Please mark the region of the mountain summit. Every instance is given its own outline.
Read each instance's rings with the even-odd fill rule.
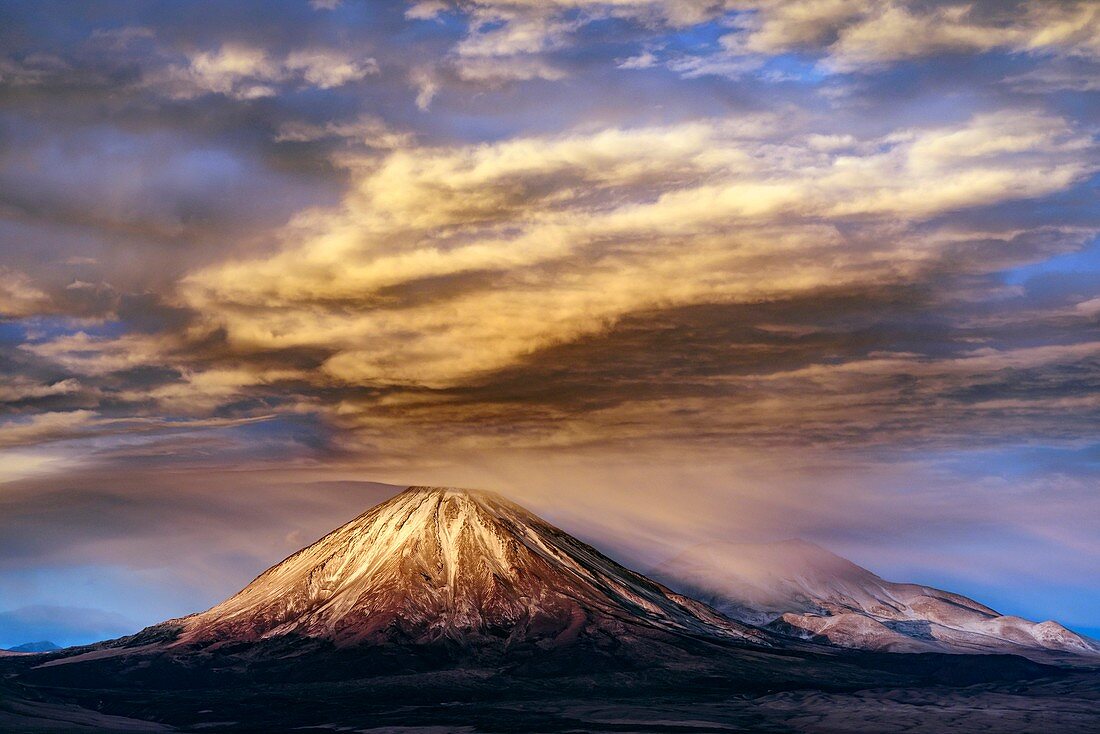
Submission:
[[[338,647],[395,642],[421,644],[441,642],[469,646],[489,640],[509,646],[533,642],[546,649],[566,645],[580,638],[600,638],[611,644],[654,633],[763,642],[766,633],[726,619],[706,607],[628,569],[514,503],[490,492],[436,487],[412,487],[358,517],[264,572],[238,594],[205,612],[178,621],[182,628],[175,645],[206,647],[222,643],[297,638],[325,639]]]

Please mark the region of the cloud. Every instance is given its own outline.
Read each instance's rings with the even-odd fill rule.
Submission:
[[[378,73],[378,64],[373,58],[353,59],[339,51],[316,49],[292,52],[285,59],[284,66],[289,72],[300,74],[306,83],[321,89],[329,89],[362,79],[369,75]]]
[[[758,48],[743,55],[729,39],[701,60],[757,67],[767,45],[831,48],[841,36],[828,29],[863,22],[844,3],[792,4],[518,3],[410,6],[411,16],[433,19],[414,60],[394,55],[381,38],[362,37],[382,63],[356,66],[356,44],[318,32],[303,50],[264,27],[249,36],[141,34],[117,53],[142,55],[142,65],[116,93],[132,96],[124,135],[75,133],[83,144],[55,152],[30,145],[13,168],[65,171],[73,191],[23,175],[22,217],[106,230],[105,243],[71,248],[96,262],[37,286],[55,313],[91,320],[50,326],[15,350],[22,371],[12,390],[29,392],[17,410],[95,410],[107,418],[310,415],[340,436],[323,449],[396,446],[393,427],[439,420],[455,443],[474,446],[473,425],[498,425],[480,444],[587,444],[601,435],[638,441],[668,425],[686,442],[703,413],[693,401],[736,394],[762,422],[758,441],[803,440],[848,420],[854,429],[837,440],[855,442],[875,420],[833,408],[833,419],[803,431],[768,407],[767,388],[669,369],[673,354],[703,355],[715,375],[755,358],[785,369],[865,359],[869,343],[897,353],[891,339],[907,339],[913,354],[959,350],[942,333],[971,328],[996,299],[1022,298],[1023,289],[996,282],[995,271],[1079,247],[1094,229],[1087,221],[1052,229],[1042,200],[1074,196],[1097,166],[1088,130],[1037,98],[982,99],[936,121],[894,113],[862,87],[840,103],[843,113],[822,115],[798,96],[782,97],[764,113],[716,107],[713,80],[687,84],[653,65],[684,63],[681,73],[697,76],[674,33],[701,24],[700,33],[736,37],[759,32]],[[1074,341],[1065,319],[1083,319],[1084,292],[1047,305],[1007,303],[1000,326],[982,326],[986,342],[1009,350],[1022,323],[1055,324],[1051,340]],[[264,188],[264,177],[286,170],[318,171],[346,190],[342,206],[315,208],[298,189]],[[647,102],[638,109],[582,94],[616,62],[650,53],[630,92]],[[877,304],[899,324],[826,327],[808,315],[821,298],[843,313],[860,299]],[[716,312],[740,320],[760,303],[791,305],[770,322],[753,321],[714,348],[705,333],[727,333]],[[193,95],[169,99],[143,85],[165,64],[189,77]],[[210,125],[183,135],[159,133],[184,111]],[[423,110],[447,87],[435,115],[407,115],[409,80]],[[946,321],[939,332],[918,336],[918,305]],[[541,368],[537,362],[566,354],[594,366]],[[240,105],[257,84],[273,92],[270,105]],[[693,337],[669,345],[658,333],[684,328]],[[376,74],[369,101],[352,76]],[[721,424],[740,437],[751,430],[722,413]],[[1000,22],[977,5],[963,21]],[[886,387],[878,405],[897,405],[900,389]],[[570,84],[587,101],[583,110],[568,100]],[[288,205],[260,216],[260,209],[285,197]],[[594,23],[619,40],[597,41]],[[689,310],[712,310],[701,327]],[[524,90],[524,78],[539,79],[541,91]],[[116,232],[134,245],[120,252]],[[46,395],[58,383],[79,387]],[[563,386],[540,393],[539,382]]]
[[[1098,297],[1077,303],[1074,307],[1076,311],[1086,316],[1091,317],[1100,316],[1100,297]]]
[[[430,20],[435,18],[449,8],[448,3],[443,0],[416,0],[410,3],[405,13],[407,18],[415,20]]]
[[[1075,62],[1071,63],[1050,63],[1027,72],[1007,77],[1003,80],[1004,84],[1015,90],[1035,94],[1047,94],[1052,92],[1066,90],[1082,92],[1100,91],[1100,81],[1095,69],[1088,65]]]
[[[0,316],[7,317],[18,317],[31,315],[49,310],[49,297],[34,285],[29,277],[24,273],[0,266]]]
[[[0,313],[11,298],[14,315],[63,312],[77,294],[62,288],[76,277],[85,282],[107,281],[120,293],[164,290],[168,282],[199,260],[224,257],[227,249],[263,247],[266,227],[281,225],[295,210],[333,197],[335,183],[314,172],[295,171],[291,162],[272,167],[268,152],[230,140],[139,122],[87,125],[75,123],[59,109],[56,116],[8,121],[3,129],[8,143],[0,151],[0,236],[5,240],[5,266],[0,274]],[[261,139],[269,146],[276,130],[267,130]],[[46,267],[48,261],[81,267]],[[28,287],[40,293],[31,297]]]
[[[146,39],[152,39],[156,37],[156,33],[154,29],[144,26],[123,26],[115,28],[100,28],[93,31],[91,37],[93,41],[100,41],[106,43],[112,50],[119,51],[126,49],[131,44]]]
[[[459,78],[466,81],[491,83],[507,81],[521,81],[535,79],[540,79],[553,81],[565,78],[568,74],[561,69],[543,60],[530,58],[496,57],[478,57],[464,59],[457,65]]]
[[[129,334],[118,337],[98,337],[83,331],[77,331],[33,344],[22,345],[25,351],[48,359],[53,363],[83,375],[95,376],[155,363],[167,356],[178,342],[170,335]]]
[[[604,131],[550,138],[523,138],[464,148],[406,148],[352,170],[358,178],[343,210],[305,220],[284,252],[268,259],[222,265],[192,274],[183,285],[184,298],[239,348],[326,347],[336,350],[323,369],[337,381],[446,387],[505,367],[540,349],[604,331],[630,312],[700,303],[733,303],[789,297],[840,284],[851,287],[910,280],[935,267],[954,240],[912,230],[918,223],[963,209],[1040,196],[1070,187],[1095,168],[1082,154],[1090,142],[1064,120],[1037,113],[1010,111],[976,116],[960,125],[899,132],[823,150],[820,136],[797,135],[779,143],[763,135],[771,121],[763,118],[735,124],[707,121],[664,128]],[[421,302],[399,298],[399,290],[435,280],[437,295]]]
[[[196,93],[211,92],[245,98],[275,95],[275,89],[267,83],[281,78],[284,72],[259,49],[240,46],[227,46],[215,51],[198,53],[190,59],[188,68],[177,72],[182,79],[192,82]]]
[[[91,411],[82,410],[58,413],[42,413],[20,420],[13,420],[0,424],[0,448],[36,445],[51,441],[67,438],[95,423],[95,414]]]
[[[632,56],[621,61],[618,65],[619,68],[626,69],[646,69],[657,65],[659,60],[652,50],[645,50],[635,56]]]
[[[899,0],[873,4],[852,0],[763,0],[676,2],[669,0],[558,0],[537,3],[520,0],[484,0],[470,4],[416,3],[406,13],[411,19],[428,20],[447,10],[465,13],[469,32],[454,48],[455,63],[464,80],[563,78],[567,74],[546,57],[571,45],[577,32],[591,23],[611,18],[633,23],[647,30],[651,38],[659,38],[669,31],[715,23],[736,29],[722,36],[717,49],[690,49],[669,55],[668,66],[690,77],[711,74],[737,77],[762,65],[768,57],[790,53],[806,53],[820,57],[823,71],[854,72],[904,60],[949,53],[982,53],[990,51],[1096,59],[1100,56],[1099,18],[1094,2],[1045,0],[1009,10],[992,3],[922,3]],[[648,68],[658,61],[649,51],[627,62],[622,68]]]
[[[214,50],[202,51],[190,56],[186,66],[171,66],[151,79],[151,83],[164,90],[172,97],[186,99],[209,93],[224,95],[244,100],[275,96],[283,84],[331,89],[378,73],[377,61],[367,56],[356,57],[340,50],[318,48],[294,50],[281,59],[273,57],[261,48],[238,44],[224,44]]]
[[[418,109],[426,112],[432,101],[439,91],[440,87],[439,81],[435,72],[429,68],[420,67],[413,70],[411,80],[417,91],[415,102]]]
[[[23,375],[5,375],[0,377],[0,402],[20,402],[48,396],[71,394],[80,389],[80,383],[75,379],[69,379],[48,383],[42,383],[29,378]]]
[[[676,40],[677,29],[715,25],[734,29],[722,36],[717,45],[692,44],[667,50],[660,58],[649,51],[634,57],[621,68],[648,68],[660,62],[688,77],[717,75],[735,78],[761,68],[769,59],[786,54],[802,54],[819,60],[818,71],[829,73],[866,72],[901,61],[947,54],[979,54],[993,51],[1042,57],[1097,60],[1100,52],[1096,5],[1085,1],[1046,0],[1017,5],[992,3],[925,3],[903,0],[869,4],[858,0],[755,0],[685,3],[667,1],[611,2],[584,0],[532,4],[502,0],[468,5],[470,32],[456,49],[460,59],[466,47],[490,57],[492,48],[500,48],[499,58],[542,55],[570,46],[577,31],[590,23],[610,17],[633,23],[645,29],[652,40]],[[762,78],[776,77],[776,72],[766,72]]]
[[[61,58],[52,54],[38,53],[33,53],[18,59],[0,57],[0,84],[16,87],[27,87],[41,85],[60,75],[70,71],[71,67]]]
[[[927,12],[915,12],[904,6],[891,4],[877,13],[857,18],[854,22],[842,25],[838,30],[838,38],[829,48],[829,65],[840,71],[857,69],[877,63],[885,63],[946,52],[983,52],[1000,47],[1011,47],[1024,41],[1027,31],[1014,26],[998,26],[969,22],[970,8],[964,5],[936,8]],[[1041,33],[1041,27],[1033,32]]]
[[[826,68],[839,72],[856,71],[883,64],[944,53],[981,53],[993,50],[1034,54],[1055,54],[1096,58],[1100,42],[1096,29],[1097,12],[1094,4],[1086,2],[1028,2],[1022,11],[1006,9],[1002,12],[975,4],[921,4],[895,0],[872,5],[851,0],[829,0],[813,3],[778,1],[753,3],[753,18],[740,30],[723,38],[725,50],[735,55],[761,54],[768,55],[799,51],[822,54]]]
[[[464,14],[467,24],[467,33],[454,47],[449,61],[459,80],[494,85],[512,81],[545,80],[555,81],[568,77],[571,73],[550,57],[570,47],[576,34],[587,26],[602,20],[613,19],[639,24],[656,34],[658,28],[682,28],[712,20],[737,4],[707,0],[684,0],[677,2],[662,0],[553,0],[547,2],[530,2],[526,0],[485,0],[473,3],[414,2],[406,12],[406,17],[421,21],[437,19],[442,13],[450,11]]]
[[[311,142],[329,139],[335,139],[372,148],[383,149],[396,149],[409,146],[413,143],[413,134],[395,130],[377,116],[363,115],[355,119],[346,121],[330,121],[320,124],[297,121],[286,122],[280,126],[275,138],[279,142]]]

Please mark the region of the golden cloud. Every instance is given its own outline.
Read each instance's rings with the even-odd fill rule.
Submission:
[[[958,125],[904,130],[873,139],[831,138],[800,129],[801,120],[784,121],[796,131],[780,141],[765,135],[777,122],[769,116],[736,123],[712,120],[658,128],[612,129],[553,137],[527,137],[474,146],[403,148],[380,159],[346,160],[356,180],[341,211],[309,213],[288,230],[284,251],[270,258],[222,264],[191,274],[182,285],[182,298],[239,349],[322,347],[333,351],[321,378],[351,384],[454,386],[515,363],[537,350],[603,331],[631,312],[701,303],[739,303],[796,296],[819,288],[903,282],[932,267],[957,238],[918,233],[919,223],[961,209],[1045,195],[1065,189],[1096,169],[1085,153],[1092,142],[1063,119],[1040,113],[1014,110],[980,115]],[[436,282],[429,294],[416,284]]]

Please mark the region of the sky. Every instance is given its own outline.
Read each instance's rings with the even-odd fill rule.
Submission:
[[[883,0],[350,0],[203,2],[0,2],[0,647],[41,639],[75,645],[209,607],[288,554],[410,483],[497,489],[641,571],[698,542],[808,538],[893,580],[935,584],[1011,613],[1100,636],[1100,154],[1100,5],[1069,0]]]

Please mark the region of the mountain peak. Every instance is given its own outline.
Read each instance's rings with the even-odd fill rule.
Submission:
[[[414,503],[426,513],[414,513],[409,522],[417,518],[428,519],[431,513],[445,512],[454,519],[457,513],[475,513],[474,518],[480,517],[480,522],[490,522],[492,517],[499,521],[507,517],[524,522],[542,522],[530,511],[518,505],[499,493],[490,490],[444,486],[425,486],[409,486],[390,500],[368,510],[362,517],[373,514],[388,506],[401,507]]]
[[[404,494],[421,494],[454,495],[485,497],[502,499],[505,497],[497,492],[491,490],[480,488],[460,487],[448,485],[411,485],[394,497]]]
[[[761,634],[743,625],[728,622],[703,605],[693,602],[626,568],[502,496],[485,490],[414,486],[375,507],[264,572],[241,592],[206,612],[184,619],[180,643],[204,645],[223,640],[257,640],[291,635],[327,639],[341,646],[401,638],[424,643],[445,638],[462,641],[490,637],[563,644],[586,634],[618,634],[628,626],[673,633],[757,640]]]
[[[412,495],[442,499],[453,498],[495,503],[511,503],[501,494],[488,490],[481,489],[444,486],[414,485],[406,488],[393,499],[406,495]]]

